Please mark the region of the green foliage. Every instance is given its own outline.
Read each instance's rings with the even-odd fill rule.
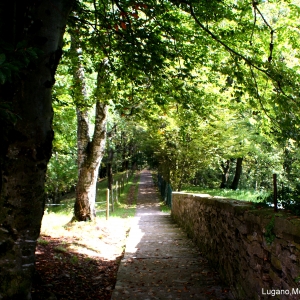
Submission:
[[[274,240],[276,237],[275,233],[274,232],[275,220],[275,216],[273,215],[271,220],[268,224],[265,229],[264,237],[265,237],[267,244],[271,244]]]
[[[70,155],[54,153],[48,165],[46,186],[46,190],[48,197],[53,199],[55,203],[60,196],[68,192],[75,187],[76,182],[77,178],[77,165],[75,155]]]
[[[267,193],[262,191],[248,190],[242,190],[220,189],[204,189],[200,187],[194,186],[184,186],[183,191],[191,193],[204,194],[208,194],[212,196],[216,196],[229,198],[231,199],[247,201],[252,202],[258,202],[260,198],[260,197],[264,197],[269,194]]]
[[[57,245],[54,249],[54,251],[60,253],[64,253],[68,251],[64,246],[60,245],[58,247]]]
[[[114,211],[110,213],[110,217],[119,217],[123,218],[132,217],[135,215],[136,205],[136,200],[138,188],[138,184],[139,180],[135,181],[136,175],[132,174],[128,179],[128,183],[125,184],[124,189],[120,195],[120,198],[118,198],[118,202],[114,202]],[[106,197],[107,181],[106,179],[97,184],[97,198],[96,202],[101,202],[96,204],[97,206],[97,210],[101,210],[96,215],[104,219],[106,216]],[[114,175],[114,182],[120,182],[121,178],[126,174],[124,173],[118,173]],[[132,203],[127,203],[127,199],[130,194],[132,198]],[[134,193],[132,194],[132,188],[134,188]],[[115,189],[114,191],[114,198],[115,196]]]
[[[288,187],[282,186],[277,192],[277,196],[278,206],[287,210],[293,211],[291,212],[295,215],[296,215],[300,216],[300,185],[298,185],[294,187]],[[274,195],[272,191],[269,196],[265,197],[263,197],[261,202],[266,204],[270,206],[274,203]]]
[[[77,179],[77,125],[76,112],[75,108],[72,104],[72,99],[69,94],[71,81],[64,64],[61,64],[58,69],[57,80],[53,92],[53,108],[54,112],[53,127],[54,132],[53,149],[53,153],[48,165],[46,177],[46,191],[49,199],[51,199],[55,202],[59,202],[60,196],[74,189]]]
[[[13,76],[20,77],[22,72],[27,68],[30,63],[34,66],[38,58],[42,53],[38,48],[29,47],[26,41],[19,42],[16,46],[12,44],[7,43],[2,39],[0,39],[0,84],[4,84],[6,82],[11,82]]]
[[[118,203],[114,203],[114,212],[110,212],[110,217],[123,218],[132,217],[135,213],[137,192],[138,190],[138,179],[136,182],[134,174],[129,177],[128,181],[125,185],[124,191],[122,193]],[[73,212],[73,209],[75,200],[72,195],[64,197],[61,201],[60,205],[52,206],[48,206],[45,213],[58,215],[71,216]],[[106,218],[106,197],[107,183],[107,179],[104,179],[97,183],[97,189],[96,210],[100,211],[96,215],[101,218]],[[127,198],[131,191],[131,187],[134,187],[134,192],[132,195],[132,203],[130,204],[127,203]],[[118,173],[114,175],[114,180],[120,182],[120,179],[126,174],[122,173]]]
[[[160,202],[160,207],[161,211],[167,213],[171,213],[171,208],[163,202]]]
[[[201,188],[218,188],[221,182],[222,164],[229,159],[231,164],[228,174],[228,183],[232,183],[236,158],[243,158],[243,170],[238,188],[245,190],[256,190],[254,198],[261,193],[268,193],[272,187],[272,174],[276,173],[285,186],[295,187],[298,183],[299,157],[299,59],[298,55],[299,43],[298,32],[294,25],[299,16],[299,6],[286,1],[259,1],[254,6],[247,2],[237,1],[175,3],[169,2],[150,2],[142,4],[80,1],[70,19],[65,49],[67,53],[64,64],[60,68],[54,95],[57,115],[61,121],[55,121],[55,147],[58,159],[64,155],[66,164],[55,164],[55,158],[50,159],[49,180],[53,194],[56,178],[64,183],[59,190],[72,185],[76,175],[76,168],[71,168],[75,148],[74,115],[65,113],[75,103],[85,107],[91,107],[97,98],[110,104],[107,150],[102,163],[103,173],[109,164],[108,151],[113,150],[113,172],[124,170],[129,167],[144,167],[146,161],[151,166],[157,168],[172,185],[174,190],[180,190],[186,185],[192,184]],[[79,101],[75,99],[75,83],[69,79],[75,54],[69,51],[72,35],[80,49],[78,53],[86,79],[86,98]],[[104,60],[107,64],[107,70],[95,87],[96,74]],[[68,178],[61,177],[60,170],[68,170]],[[248,198],[247,193],[241,193],[241,198]],[[1,63],[6,57],[0,56]]]
[[[70,262],[74,265],[78,264],[79,261],[78,256],[74,255],[72,255],[70,259]]]
[[[38,243],[39,244],[44,245],[48,245],[49,243],[49,241],[41,239],[40,237],[37,241]]]
[[[62,215],[71,215],[73,211],[74,203],[75,199],[71,196],[70,196],[66,199],[62,200],[60,204],[59,205],[49,206],[46,205],[46,209],[45,212],[47,214],[55,213],[53,214]]]

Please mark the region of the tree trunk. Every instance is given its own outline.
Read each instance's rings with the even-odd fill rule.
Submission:
[[[121,135],[122,155],[122,170],[123,172],[127,170],[128,168],[128,144],[127,137],[126,133],[122,131]]]
[[[231,189],[236,190],[238,187],[239,182],[241,174],[242,174],[242,164],[243,158],[237,158],[235,174],[232,184],[230,186]]]
[[[114,152],[112,148],[110,146],[109,148],[108,156],[107,171],[107,178],[108,184],[107,188],[111,191],[112,190],[113,180],[113,172],[112,168]]]
[[[95,207],[96,189],[99,167],[104,154],[106,138],[106,127],[107,105],[98,100],[96,104],[95,121],[95,126],[92,140],[90,140],[89,131],[89,123],[87,109],[82,107],[86,96],[85,90],[84,73],[79,58],[73,60],[74,65],[73,74],[75,84],[74,87],[77,106],[77,135],[78,157],[78,179],[76,187],[76,199],[74,207],[74,220],[83,221],[93,220],[96,216]],[[98,73],[98,77],[97,86],[99,90],[105,79],[105,63],[103,62]],[[76,45],[73,44],[74,54],[78,53]]]
[[[76,187],[76,199],[74,209],[74,216],[76,220],[81,221],[93,220],[96,216],[95,207],[96,187],[99,167],[105,150],[106,130],[106,119],[107,109],[106,105],[99,102],[96,103],[96,116],[95,129],[92,141],[88,143],[83,155],[81,157],[78,179]],[[81,127],[79,123],[77,127]]]
[[[31,299],[31,281],[34,270],[36,241],[39,236],[45,201],[44,185],[46,168],[51,155],[53,135],[51,126],[53,114],[51,103],[51,88],[54,82],[54,75],[61,55],[62,39],[66,23],[73,1],[66,0],[38,1],[25,0],[21,1],[13,0],[9,1],[2,1],[0,5],[0,28],[1,44],[0,52],[5,53],[7,63],[21,61],[22,54],[34,47],[39,50],[39,57],[27,65],[26,64],[8,81],[0,86],[0,107],[1,112],[0,129],[0,270],[0,299]],[[5,105],[9,105],[10,109],[1,109]],[[2,42],[7,43],[4,50]],[[10,118],[13,114],[16,118]]]
[[[220,188],[222,189],[227,187],[229,175],[230,165],[231,160],[230,162],[230,160],[226,160],[226,162],[224,165],[223,161],[221,165],[222,169],[222,173],[223,171],[222,175]]]

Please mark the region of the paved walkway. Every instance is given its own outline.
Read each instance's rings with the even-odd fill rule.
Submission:
[[[167,299],[201,299],[206,300],[233,299],[227,289],[224,288],[217,274],[210,269],[205,258],[201,256],[198,250],[177,225],[172,220],[169,214],[160,212],[159,201],[159,197],[153,184],[150,171],[143,170],[141,174],[137,203],[137,211],[127,240],[125,256],[121,262],[117,276],[117,281],[111,300],[123,300],[127,299],[134,300]]]

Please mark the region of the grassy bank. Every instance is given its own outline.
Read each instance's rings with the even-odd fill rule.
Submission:
[[[49,207],[45,210],[41,231],[36,250],[36,272],[32,290],[33,300],[56,299],[111,299],[111,294],[115,284],[118,267],[124,252],[127,235],[131,225],[131,216],[135,214],[137,190],[139,181],[139,174],[130,177],[114,208],[114,212],[110,212],[110,217],[106,221],[106,213],[100,210],[107,205],[101,203],[97,203],[97,218],[90,222],[70,222],[73,215],[74,195],[69,195],[61,202],[63,206]],[[97,184],[97,202],[105,201],[107,181],[103,180]],[[122,174],[117,174],[115,178],[121,178]]]
[[[268,194],[267,192],[263,192],[252,190],[236,190],[236,191],[229,189],[204,189],[199,187],[193,186],[188,186],[184,188],[183,192],[202,194],[208,194],[212,196],[217,196],[240,200],[255,202],[259,202],[258,198],[267,196]]]
[[[123,247],[122,240],[126,237],[126,232],[130,226],[130,218],[135,215],[136,205],[136,199],[139,180],[139,174],[134,174],[128,178],[117,202],[114,203],[114,212],[111,211],[112,206],[110,206],[109,220],[106,220],[106,199],[107,179],[101,180],[97,185],[97,193],[96,204],[97,218],[92,222],[77,222],[69,223],[73,215],[73,210],[75,199],[75,194],[67,196],[61,202],[61,206],[53,206],[47,207],[42,221],[41,236],[41,241],[44,236],[49,236],[53,238],[60,238],[69,240],[67,248],[74,249],[79,247],[73,246],[80,243],[82,248],[88,248],[97,253],[104,253],[106,248],[101,241],[104,237],[109,236],[117,239],[116,243],[120,242],[122,248]],[[124,174],[120,173],[115,176],[115,180],[120,180]]]

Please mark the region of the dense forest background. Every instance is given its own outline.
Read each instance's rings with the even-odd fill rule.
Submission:
[[[223,6],[213,3],[194,8],[192,3],[175,5],[168,3],[151,8],[144,4],[105,6],[83,3],[79,6],[77,14],[72,16],[65,39],[64,55],[57,73],[53,96],[55,133],[52,156],[48,169],[46,186],[49,197],[57,202],[60,195],[75,187],[77,182],[77,126],[76,109],[84,109],[89,116],[89,126],[94,127],[95,103],[99,100],[106,103],[108,108],[106,129],[109,133],[99,171],[100,178],[112,172],[123,171],[129,168],[141,168],[147,165],[157,169],[172,186],[174,190],[182,190],[187,184],[213,188],[246,189],[272,191],[272,174],[278,174],[279,187],[287,193],[298,189],[299,152],[298,148],[299,132],[298,96],[299,30],[296,24],[299,8],[296,2],[276,1],[254,2],[250,5],[237,1]],[[104,64],[106,69],[99,87],[99,64]],[[105,23],[94,14],[106,15]]]

